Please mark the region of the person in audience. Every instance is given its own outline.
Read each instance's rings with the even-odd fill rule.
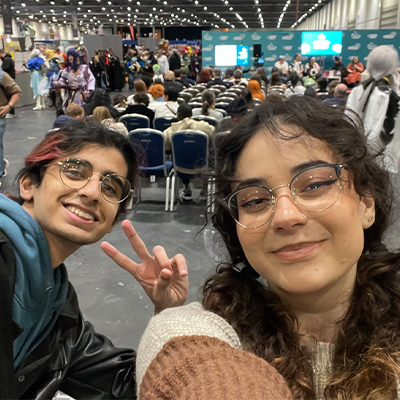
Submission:
[[[192,79],[191,79],[186,75],[188,75],[186,67],[181,67],[180,70],[180,74],[182,83],[184,83],[184,82],[190,85],[191,86],[196,84],[196,82]]]
[[[65,260],[82,246],[96,243],[117,224],[118,218],[124,213],[135,186],[138,172],[137,157],[127,138],[92,121],[78,121],[46,136],[25,159],[24,167],[18,175],[19,195],[15,200],[0,193],[0,254],[2,277],[0,281],[2,305],[0,341],[1,398],[51,399],[62,396],[77,399],[104,398],[135,398],[135,351],[128,348],[116,348],[108,338],[96,332],[92,324],[83,317],[73,285],[69,282]],[[154,256],[149,253],[129,221],[125,220],[121,225],[139,259],[138,263],[130,260],[109,243],[103,242],[100,246],[107,255],[136,278],[154,303],[156,313],[167,307],[183,304],[187,294],[187,267],[183,256],[179,255],[169,258],[161,246],[154,248]]]
[[[258,81],[254,79],[250,79],[250,80],[248,83],[248,87],[250,90],[252,94],[253,99],[257,99],[263,101],[265,101],[265,95],[261,90],[261,89],[260,85]]]
[[[184,89],[184,85],[180,82],[176,82],[175,79],[175,74],[173,71],[169,70],[164,75],[164,87],[171,86],[175,88],[178,92],[178,93],[182,91]]]
[[[257,75],[259,75],[264,83],[266,84],[264,85],[268,85],[269,82],[266,71],[264,67],[258,67],[256,71]]]
[[[329,97],[322,101],[326,104],[332,106],[344,106],[346,103],[347,97],[347,93],[348,87],[344,84],[340,83],[335,87],[334,91],[334,95],[333,97]]]
[[[285,56],[281,55],[278,57],[278,61],[274,65],[278,70],[281,75],[281,76],[285,77],[289,71],[289,67],[288,64],[285,59]]]
[[[115,119],[119,119],[120,113],[112,106],[112,102],[109,93],[105,89],[97,88],[91,93],[85,105],[83,106],[86,116],[92,115],[95,108],[99,106],[105,106],[110,110],[111,116]]]
[[[233,69],[227,68],[229,69],[226,69],[223,79],[225,82],[229,82],[229,83],[233,84],[234,77],[234,73]]]
[[[302,64],[301,58],[301,54],[296,52],[294,60],[290,63],[289,72],[291,73],[295,73],[301,78],[303,77],[304,69],[303,62]]]
[[[208,83],[211,79],[211,74],[209,69],[208,68],[204,68],[199,71],[198,76],[197,83]]]
[[[389,399],[397,397],[399,369],[400,317],[399,250],[389,251],[383,243],[383,235],[390,221],[393,193],[389,173],[383,169],[376,154],[371,153],[360,119],[348,117],[341,109],[327,106],[320,101],[294,96],[284,101],[262,105],[249,114],[223,139],[218,151],[216,167],[216,207],[211,219],[225,245],[225,255],[214,274],[203,285],[201,302],[167,310],[152,318],[140,342],[137,363],[138,394],[140,398],[163,398],[163,393],[174,393],[174,397],[266,399],[266,392],[254,393],[255,388],[242,374],[251,364],[250,360],[243,362],[244,367],[231,366],[227,360],[255,356],[260,364],[273,366],[283,377],[291,392],[275,397],[281,399]],[[279,383],[259,368],[255,368],[251,375],[256,381],[257,391],[264,381]],[[232,384],[226,385],[226,380],[233,377]]]
[[[154,110],[156,108],[162,103],[164,103],[164,96],[165,90],[163,85],[159,84],[153,84],[149,90],[149,92],[153,98],[153,100],[149,105],[150,108]]]
[[[316,97],[316,93],[315,89],[311,86],[306,86],[306,91],[305,89],[304,96],[308,97],[312,97],[312,98]]]
[[[65,115],[63,114],[57,117],[53,124],[53,129],[58,129],[63,127],[68,124],[75,122],[78,120],[83,120],[85,117],[85,113],[83,107],[78,105],[74,103],[72,103],[67,107]]]
[[[128,131],[124,123],[120,122],[116,122],[112,117],[110,112],[107,107],[103,106],[97,106],[93,111],[93,118],[101,123],[105,127],[112,130],[116,131],[126,136],[127,136],[129,132]]]
[[[153,122],[155,113],[152,109],[148,108],[150,103],[147,94],[143,93],[136,93],[133,98],[133,104],[129,104],[128,107],[119,115],[121,116],[129,114],[137,114],[144,115],[148,117],[150,121],[150,128],[153,128]]]
[[[243,76],[243,71],[240,69],[236,69],[234,72],[234,85],[239,85],[243,84],[243,85],[247,86],[248,81]]]
[[[322,76],[315,82],[317,82],[317,86],[316,95],[320,100],[324,100],[328,98],[328,89],[327,91],[328,82],[327,78],[323,76]]]
[[[211,91],[206,89],[202,92],[201,96],[202,100],[202,107],[193,109],[193,115],[202,115],[209,116],[215,118],[218,122],[222,121],[223,117],[223,114],[215,108],[215,102],[216,98],[214,93]]]
[[[181,67],[181,59],[179,53],[179,49],[175,48],[174,48],[169,58],[168,59],[169,66],[169,70],[174,72],[175,70],[179,70]]]
[[[328,98],[332,98],[334,96],[334,92],[335,88],[340,82],[337,80],[332,80],[328,85]]]
[[[273,92],[276,92],[280,94],[278,95],[284,96],[285,92],[285,88],[281,80],[281,76],[279,72],[274,72],[271,76],[270,82],[267,91],[267,95],[268,95]]]
[[[175,82],[180,83],[182,84],[184,88],[189,88],[191,85],[187,82],[182,80],[181,78],[181,74],[180,69],[176,69],[175,71],[174,69],[175,81]]]
[[[164,102],[157,106],[155,110],[155,117],[168,116],[166,115],[172,116],[176,116],[178,107],[179,105],[177,101],[179,93],[175,86],[170,86],[170,85],[164,88]]]
[[[113,106],[118,112],[122,112],[125,110],[128,105],[127,98],[125,95],[121,94],[116,94],[113,99]]]
[[[155,82],[164,84],[164,78],[162,74],[161,73],[161,69],[159,65],[158,64],[154,64],[152,67],[153,69],[154,75],[152,79],[153,83],[155,83]]]
[[[62,106],[62,110],[64,113],[68,105],[73,102],[82,106],[86,103],[91,93],[95,88],[95,79],[88,65],[79,63],[79,53],[74,49],[68,49],[67,56],[66,68],[62,70],[57,81],[53,81],[53,86],[65,89],[64,90],[64,97]]]
[[[212,71],[212,78],[207,84],[207,88],[209,88],[216,85],[221,85],[227,87],[229,87],[233,85],[231,84],[233,83],[222,80],[222,71],[218,68],[214,68]]]
[[[302,85],[302,81],[297,73],[292,73],[289,77],[287,83],[287,88],[285,91],[284,95],[286,98],[290,97],[294,95],[300,96],[304,95],[305,90],[306,90],[304,86]]]
[[[192,107],[185,103],[179,105],[177,112],[177,117],[178,121],[172,123],[170,127],[163,132],[165,137],[165,148],[168,153],[172,150],[172,146],[171,137],[174,132],[182,131],[187,129],[200,131],[206,133],[211,140],[214,133],[215,128],[211,125],[204,121],[199,121],[192,119]],[[189,177],[185,178],[181,178],[184,184],[184,190],[180,194],[180,198],[183,200],[188,201],[192,200],[192,192],[190,188],[190,178]]]
[[[363,65],[359,60],[358,56],[355,56],[349,64],[348,63],[347,70],[348,74],[346,78],[347,85],[351,88],[361,81],[361,74],[364,70],[364,66]]]
[[[127,100],[128,104],[132,104],[134,95],[138,93],[143,93],[147,94],[147,89],[145,84],[143,80],[141,79],[136,79],[134,82],[134,93],[129,96],[128,96]],[[152,100],[153,99],[149,100],[152,101]]]

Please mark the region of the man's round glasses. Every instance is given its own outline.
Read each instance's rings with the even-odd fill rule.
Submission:
[[[338,164],[325,164],[311,167],[304,170],[295,175],[288,185],[282,185],[269,189],[261,185],[251,185],[239,188],[225,198],[225,200],[237,224],[244,228],[251,229],[255,229],[263,226],[271,219],[274,212],[277,199],[273,192],[279,188],[289,187],[293,201],[297,207],[303,210],[313,212],[319,212],[327,210],[335,204],[339,198],[343,185],[343,170],[348,170],[345,166]]]
[[[69,188],[74,189],[81,189],[87,185],[91,180],[93,175],[97,174],[103,177],[99,180],[100,184],[102,197],[107,201],[111,203],[122,203],[133,192],[129,180],[122,176],[111,173],[104,176],[94,172],[91,164],[84,160],[69,158],[63,161],[48,165],[60,165],[60,178],[63,184]]]

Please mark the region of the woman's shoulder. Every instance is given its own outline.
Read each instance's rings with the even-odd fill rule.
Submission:
[[[188,336],[205,336],[215,338],[227,343],[234,348],[240,348],[241,346],[238,335],[230,324],[220,316],[204,309],[200,303],[196,302],[184,306],[167,309],[152,318],[149,323],[141,339],[138,350],[137,359],[137,380],[139,385],[148,366],[165,344],[174,338]]]

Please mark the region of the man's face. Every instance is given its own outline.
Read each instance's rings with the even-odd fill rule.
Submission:
[[[0,53],[0,58],[3,59],[5,57],[6,53]]]
[[[54,160],[47,168],[41,184],[37,186],[28,178],[22,178],[20,184],[21,195],[24,200],[23,207],[30,215],[34,217],[41,227],[46,237],[54,264],[53,253],[59,254],[57,265],[81,246],[97,242],[107,233],[111,231],[115,223],[119,205],[106,201],[102,195],[100,182],[103,176],[112,173],[126,177],[128,168],[124,158],[118,150],[94,145],[89,145],[76,154]],[[66,186],[60,179],[60,166],[55,163],[65,160],[67,157],[83,160],[90,164],[94,173],[88,183],[82,189],[72,189]]]

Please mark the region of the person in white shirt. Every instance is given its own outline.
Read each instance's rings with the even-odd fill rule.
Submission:
[[[301,59],[301,55],[300,53],[296,53],[295,56],[294,61],[291,62],[289,70],[291,72],[296,72],[297,75],[301,78],[302,78],[304,70],[304,68]]]
[[[278,69],[281,75],[284,76],[288,73],[289,68],[288,64],[285,60],[285,58],[282,54],[281,56],[279,56],[278,60],[275,64],[274,66]]]
[[[155,118],[163,116],[177,116],[177,110],[179,105],[177,100],[179,93],[174,86],[166,86],[164,92],[164,103],[163,103],[155,109]]]

